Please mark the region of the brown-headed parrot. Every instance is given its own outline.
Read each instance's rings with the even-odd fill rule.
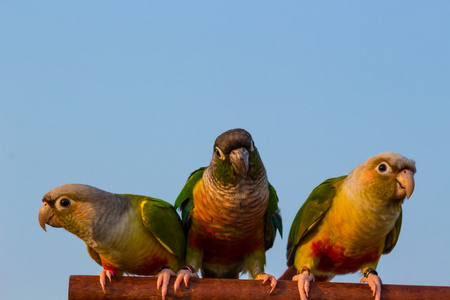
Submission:
[[[201,270],[203,278],[239,278],[240,272],[249,272],[253,279],[263,280],[263,284],[269,281],[273,291],[277,282],[274,276],[264,273],[264,268],[266,261],[265,252],[273,246],[277,230],[282,235],[282,222],[278,207],[278,198],[275,190],[268,181],[265,168],[251,135],[245,129],[233,129],[223,133],[215,140],[211,162],[208,167],[198,169],[191,174],[182,190],[177,198],[174,207],[181,209],[183,222],[187,235],[186,263],[195,269],[179,270],[175,284],[176,291],[183,279],[187,287],[190,276],[196,276],[195,270]]]
[[[185,249],[186,241],[180,217],[172,205],[162,200],[145,196],[126,194],[114,194],[91,186],[79,184],[65,184],[49,191],[44,197],[39,213],[39,222],[44,231],[46,224],[55,227],[63,227],[81,239],[86,243],[89,256],[104,268],[100,273],[100,283],[105,293],[106,276],[111,280],[111,276],[117,274],[158,275],[157,288],[161,288],[163,300],[167,292],[170,276],[175,274],[172,270],[178,270],[184,265]]]
[[[288,269],[280,279],[292,279],[298,282],[299,295],[302,300],[307,298],[311,281],[329,281],[336,275],[356,272],[361,269],[363,276],[360,282],[368,282],[376,299],[381,299],[381,280],[376,271],[377,264],[382,254],[386,254],[392,251],[397,242],[400,233],[402,218],[402,207],[405,197],[409,198],[413,192],[415,183],[414,176],[416,169],[414,161],[392,152],[386,152],[370,158],[358,166],[349,175],[328,179],[313,190],[298,212],[291,227],[287,247]]]

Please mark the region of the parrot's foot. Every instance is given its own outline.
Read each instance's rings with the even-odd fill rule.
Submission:
[[[106,283],[106,276],[109,280],[110,283],[112,279],[112,277],[114,274],[112,271],[103,269],[100,273],[99,275],[100,279],[100,284],[105,295],[106,293],[105,287]]]
[[[307,300],[307,297],[309,297],[309,294],[310,282],[315,281],[315,278],[313,274],[309,270],[305,270],[299,274],[294,276],[291,280],[299,282],[298,283],[298,289],[300,297],[301,300]]]
[[[262,284],[264,284],[270,281],[271,291],[270,289],[270,294],[272,294],[272,293],[275,288],[277,284],[277,279],[272,275],[265,273],[260,273],[255,276],[255,280],[263,280]]]
[[[191,266],[186,266],[182,268],[181,268],[177,274],[177,277],[174,284],[174,288],[175,296],[180,286],[182,281],[184,282],[186,287],[188,286],[189,280],[191,278],[197,278],[199,277],[195,270],[196,269]]]
[[[157,276],[157,290],[159,291],[161,287],[161,291],[162,299],[164,300],[167,293],[169,283],[170,279],[171,276],[175,276],[175,274],[170,268],[166,267],[166,268],[161,269],[159,273],[155,276]]]
[[[382,283],[381,278],[377,275],[372,274],[368,274],[368,276],[367,277],[363,277],[360,281],[360,283],[368,283],[373,293],[372,296],[375,296],[375,300],[380,300],[381,298],[381,289]]]

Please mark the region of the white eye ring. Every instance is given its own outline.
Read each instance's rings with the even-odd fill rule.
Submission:
[[[61,211],[62,210],[68,209],[71,205],[73,201],[70,199],[66,197],[61,197],[61,198],[57,200],[55,206],[57,209]]]
[[[385,162],[381,162],[381,163],[377,165],[376,170],[378,173],[383,175],[387,175],[392,173],[392,169],[390,165],[389,164]]]
[[[217,147],[215,147],[215,153],[221,160],[225,160],[225,156],[221,150]]]

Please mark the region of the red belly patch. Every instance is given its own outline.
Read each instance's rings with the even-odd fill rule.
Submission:
[[[140,275],[156,275],[159,270],[164,266],[167,266],[168,262],[167,259],[152,256],[142,261],[142,263],[132,267],[124,265],[120,266],[113,266],[106,262],[102,260],[102,264],[104,269],[113,272],[115,275],[119,272],[124,272],[129,274]],[[178,270],[172,270],[176,272]]]
[[[204,263],[211,264],[226,265],[236,263],[242,261],[244,257],[252,253],[257,249],[263,246],[263,239],[255,239],[255,237],[249,237],[245,239],[230,240],[232,239],[224,240],[208,236],[195,236],[192,234],[188,241],[190,247],[203,250],[203,259]]]
[[[130,271],[131,273],[139,275],[156,275],[159,270],[163,267],[168,265],[168,263],[167,259],[153,256],[141,264],[137,267]],[[174,270],[172,271],[176,272],[179,270]]]
[[[379,251],[375,248],[360,248],[362,250],[349,257],[345,252],[346,248],[338,245],[332,244],[329,241],[319,240],[312,244],[312,249],[315,256],[320,258],[319,262],[317,266],[317,270],[325,272],[332,272],[336,274],[344,274],[357,272],[359,270],[365,265],[372,262],[376,262],[379,258]]]

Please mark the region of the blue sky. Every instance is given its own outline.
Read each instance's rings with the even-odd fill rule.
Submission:
[[[65,183],[84,183],[112,192],[150,195],[173,203],[190,172],[209,163],[215,138],[225,130],[239,127],[247,129],[253,136],[267,170],[269,179],[278,192],[285,230],[285,239],[277,238],[274,246],[267,254],[267,272],[280,276],[285,269],[285,249],[290,225],[296,213],[313,188],[327,178],[346,174],[369,157],[385,151],[397,152],[417,161],[416,190],[404,206],[403,226],[399,241],[392,253],[381,258],[378,269],[384,284],[449,285],[450,209],[447,193],[450,163],[449,115],[450,105],[450,4],[446,1],[287,1],[214,1],[5,1],[0,4],[0,189],[3,207],[0,211],[0,299],[64,299],[67,295],[69,275],[78,274],[97,275],[101,269],[88,255],[83,242],[65,230],[49,228],[47,234],[40,228],[37,217],[43,195],[50,189]],[[335,277],[337,282],[359,282],[360,274]]]

